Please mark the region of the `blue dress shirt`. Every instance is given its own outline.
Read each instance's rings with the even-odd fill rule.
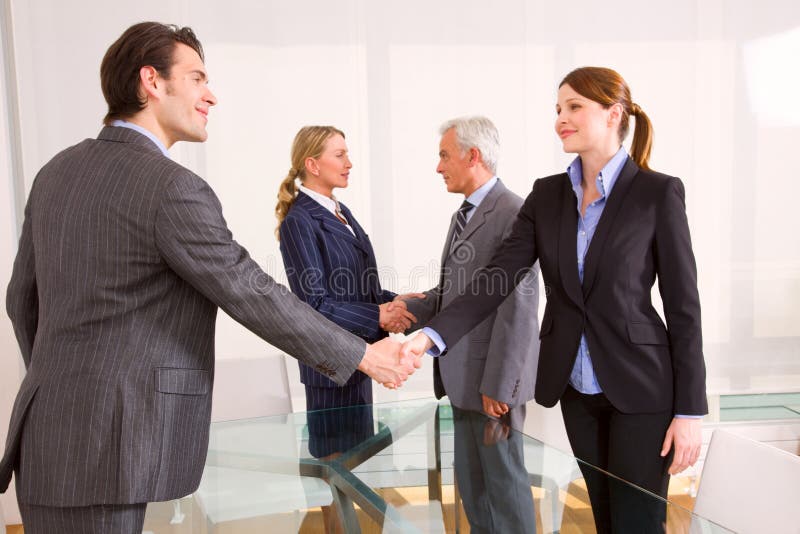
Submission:
[[[582,163],[580,157],[576,157],[566,169],[577,201],[578,218],[577,241],[577,265],[579,277],[583,282],[585,258],[594,234],[614,185],[628,156],[624,148],[620,148],[617,152],[601,170],[599,174],[595,179],[595,184],[600,197],[587,206],[585,215],[581,213],[583,194],[581,183],[583,178]],[[585,394],[596,394],[602,392],[592,365],[591,358],[585,334],[582,334],[575,363],[570,376],[569,383],[578,391]]]

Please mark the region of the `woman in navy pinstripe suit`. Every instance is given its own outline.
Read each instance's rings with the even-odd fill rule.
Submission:
[[[276,212],[279,223],[276,233],[290,286],[294,293],[332,321],[369,342],[377,341],[392,332],[402,332],[417,320],[406,309],[401,297],[380,287],[373,248],[369,239],[350,211],[333,196],[333,189],[347,187],[351,164],[343,132],[331,126],[306,126],[297,133],[291,151],[292,167],[280,187]],[[309,414],[310,453],[316,457],[325,457],[348,449],[372,434],[371,408],[364,410],[355,409],[339,420],[324,412]],[[300,363],[300,374],[306,390],[307,410],[311,411],[350,406],[370,405],[372,401],[371,380],[358,370],[343,387],[309,367]]]

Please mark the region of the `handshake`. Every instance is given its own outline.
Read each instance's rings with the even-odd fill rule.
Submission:
[[[397,295],[392,301],[379,305],[379,325],[381,329],[390,333],[403,333],[417,322],[417,318],[407,309],[406,300],[411,299],[423,299],[427,297],[424,293],[408,293]]]
[[[367,350],[357,368],[389,389],[395,389],[401,386],[415,370],[421,367],[423,354],[434,344],[423,332],[402,344],[397,341],[387,337],[375,343],[367,345]]]

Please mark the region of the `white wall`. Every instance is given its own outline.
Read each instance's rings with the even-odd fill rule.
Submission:
[[[124,6],[93,0],[71,3],[30,0],[10,2],[13,8],[25,187],[29,187],[36,170],[59,150],[97,133],[104,111],[97,75],[105,48],[131,23],[150,19],[193,26],[205,45],[212,88],[221,102],[211,111],[207,144],[176,146],[174,156],[207,178],[220,197],[233,233],[270,272],[283,280],[281,259],[273,235],[275,193],[289,165],[289,144],[300,125],[331,122],[345,130],[355,164],[349,188],[339,193],[371,235],[387,287],[400,291],[430,288],[436,281],[439,255],[450,215],[461,200],[446,193],[435,171],[439,123],[458,114],[478,113],[490,116],[500,128],[502,147],[499,174],[518,194],[526,195],[534,178],[562,171],[569,160],[551,130],[557,82],[571,69],[588,63],[616,67],[630,83],[635,101],[650,115],[655,127],[654,168],[682,177],[687,188],[687,206],[698,264],[710,390],[739,392],[800,389],[800,238],[794,228],[793,186],[798,178],[791,157],[800,140],[800,117],[791,96],[797,85],[796,57],[800,52],[800,4],[794,0],[766,0],[755,7],[743,0],[689,0],[644,4],[632,0],[578,1],[571,4],[518,0],[490,4],[476,0],[408,0],[390,5],[362,0],[277,2],[145,0]],[[269,369],[282,369],[277,352],[223,316],[219,319],[218,358],[267,360]],[[401,394],[411,396],[430,392],[430,374],[423,370]],[[289,395],[281,372],[263,376],[263,386],[280,395]],[[5,240],[14,234],[13,219],[5,215],[0,223]],[[3,351],[0,364],[15,371],[15,351]],[[0,400],[0,427],[8,403]],[[1,318],[0,332],[9,330],[6,318]],[[380,392],[379,401],[397,395]]]
[[[17,246],[17,206],[19,198],[15,194],[14,176],[12,172],[13,150],[9,119],[10,115],[6,97],[9,93],[6,82],[5,40],[0,38],[0,118],[0,302],[5,303],[6,287],[10,277]],[[21,358],[11,324],[3,313],[3,318],[0,322],[0,443],[5,444],[12,407],[24,370]],[[0,497],[0,502],[7,522],[12,524],[21,522],[15,496],[13,484],[9,491]],[[5,31],[5,15],[0,5],[0,31]]]

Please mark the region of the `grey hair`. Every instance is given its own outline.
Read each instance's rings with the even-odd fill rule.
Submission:
[[[469,116],[452,119],[445,122],[440,126],[439,133],[443,136],[449,129],[454,128],[457,142],[463,153],[474,147],[480,151],[484,163],[490,172],[496,174],[497,163],[499,154],[499,135],[496,127],[488,118],[481,116]]]

